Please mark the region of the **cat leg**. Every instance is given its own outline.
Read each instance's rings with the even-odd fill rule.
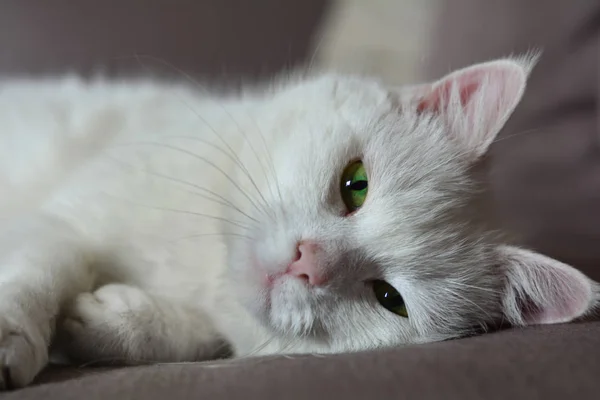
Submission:
[[[90,255],[85,252],[78,236],[68,225],[43,215],[15,220],[14,226],[7,220],[0,234],[0,390],[15,388],[27,385],[48,362],[48,348],[53,332],[56,318],[63,303],[74,297],[78,292],[90,290],[93,283],[93,275],[89,268]]]
[[[58,328],[57,351],[72,361],[80,363],[105,363],[136,364],[158,362],[172,362],[195,361],[218,358],[226,350],[226,346],[216,331],[208,316],[200,310],[163,297],[150,294],[136,287],[122,284],[108,284],[91,293],[81,293],[66,310]]]

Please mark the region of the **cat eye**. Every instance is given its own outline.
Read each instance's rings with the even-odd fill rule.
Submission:
[[[340,190],[342,199],[349,213],[351,213],[357,210],[362,206],[366,199],[368,190],[368,178],[362,161],[357,161],[348,165],[344,170],[342,174],[341,185]]]
[[[373,290],[378,301],[382,306],[391,312],[402,317],[408,318],[408,313],[403,299],[399,292],[392,287],[392,286],[385,281],[377,280],[373,282]]]

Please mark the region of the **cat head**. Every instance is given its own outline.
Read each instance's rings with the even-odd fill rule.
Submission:
[[[254,128],[241,156],[245,168],[239,168],[238,181],[245,195],[237,191],[237,203],[248,217],[238,232],[243,238],[232,238],[229,247],[230,274],[236,283],[239,299],[274,335],[317,343],[325,350],[342,351],[440,340],[470,334],[505,321],[518,325],[567,322],[588,312],[595,304],[596,285],[576,269],[537,253],[505,244],[490,225],[485,205],[486,189],[478,167],[496,136],[521,99],[535,56],[481,63],[452,73],[436,82],[393,90],[367,78],[325,75],[282,85],[271,92],[256,116]],[[230,217],[245,220],[233,211]]]

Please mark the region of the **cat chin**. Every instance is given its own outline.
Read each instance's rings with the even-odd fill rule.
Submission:
[[[295,303],[295,298],[303,298],[306,291],[305,285],[299,279],[283,274],[279,274],[275,275],[267,275],[263,278],[261,286],[257,288],[260,295],[256,297],[261,298],[261,312],[267,315],[271,313],[274,308],[280,308],[280,304],[288,302]]]
[[[269,301],[268,309],[267,309],[270,328],[288,334],[303,335],[307,334],[312,328],[315,318],[311,291],[303,280],[287,275],[283,275],[276,279],[270,289],[268,297]]]
[[[310,291],[303,280],[283,274],[264,275],[263,279],[254,281],[255,285],[251,285],[248,281],[242,303],[258,321],[269,330],[288,334],[296,332],[302,334],[309,330],[312,324],[313,316]]]

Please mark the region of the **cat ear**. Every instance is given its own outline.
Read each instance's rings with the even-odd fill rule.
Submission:
[[[502,246],[498,249],[501,256],[506,273],[506,283],[503,301],[504,315],[515,325],[549,324],[567,322],[584,315],[596,307],[599,299],[598,285],[576,269],[553,259],[534,252],[511,246]]]
[[[456,71],[436,82],[412,87],[411,103],[418,113],[430,112],[439,115],[446,125],[450,136],[460,144],[469,158],[475,160],[487,152],[488,148],[519,102],[523,94],[529,73],[536,61],[537,55],[514,59],[505,59],[479,64]]]

